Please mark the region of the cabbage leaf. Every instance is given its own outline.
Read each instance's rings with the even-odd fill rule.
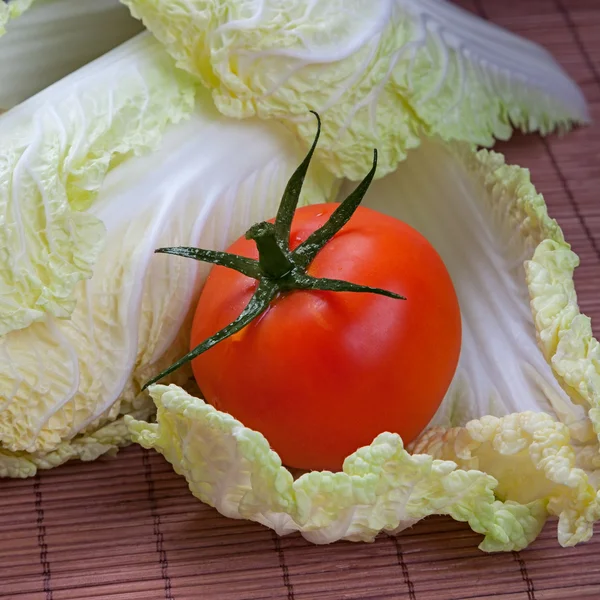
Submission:
[[[193,107],[194,85],[187,76],[173,69],[171,60],[148,34],[142,36],[85,67],[0,117],[0,212],[3,224],[0,234],[0,336],[51,316],[62,318],[68,317],[74,309],[73,291],[78,282],[91,276],[94,265],[105,243],[105,228],[100,219],[86,211],[94,202],[105,176],[115,163],[130,154],[139,154],[156,147],[167,124],[177,122],[189,115]]]
[[[317,111],[325,122],[317,154],[334,174],[357,180],[368,170],[372,147],[379,149],[378,176],[391,172],[426,135],[435,135],[447,140],[462,140],[485,146],[509,137],[513,128],[544,133],[590,119],[582,92],[543,48],[478,18],[443,0],[330,0],[322,2],[295,0],[123,0],[175,57],[178,66],[198,77],[212,92],[218,110],[233,118],[256,116],[281,120],[311,144],[315,125],[308,111]]]

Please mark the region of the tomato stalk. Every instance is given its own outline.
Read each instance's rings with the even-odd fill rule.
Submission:
[[[259,254],[258,264],[263,274],[273,280],[278,280],[289,274],[294,268],[294,264],[289,257],[289,253],[279,245],[277,238],[277,233],[274,225],[267,222],[261,222],[250,228],[246,234],[246,238],[253,240],[256,244]]]
[[[357,187],[335,210],[325,224],[315,231],[292,252],[289,241],[292,222],[298,203],[303,183],[319,138],[321,125],[319,115],[311,110],[317,119],[317,130],[314,141],[307,155],[288,182],[274,223],[264,222],[257,223],[246,232],[246,238],[255,241],[259,255],[257,260],[225,252],[185,247],[157,248],[156,253],[172,254],[230,268],[258,281],[256,291],[243,311],[234,321],[200,344],[172,365],[147,382],[142,389],[146,388],[171,373],[225,339],[237,333],[266,310],[271,302],[278,294],[295,290],[311,290],[345,292],[372,293],[405,301],[403,296],[387,290],[357,284],[341,280],[311,277],[306,271],[318,253],[342,228],[350,219],[362,201],[374,177],[377,166],[377,151],[374,150],[373,164],[370,171]]]

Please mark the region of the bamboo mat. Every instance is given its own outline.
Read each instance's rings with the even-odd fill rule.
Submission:
[[[430,518],[396,538],[382,537],[374,544],[339,543],[324,547],[312,546],[296,535],[280,539],[260,525],[226,519],[191,496],[185,483],[158,454],[131,447],[121,452],[117,459],[103,459],[91,465],[73,463],[26,481],[0,481],[0,597],[18,600],[77,600],[91,598],[114,600],[259,600],[339,600],[343,599],[446,600],[470,599],[541,600],[600,599],[600,530],[589,543],[572,549],[561,549],[556,542],[556,522],[550,522],[538,540],[527,551],[487,556],[476,549],[481,538],[462,524],[443,518]],[[600,127],[599,123],[561,138],[520,137],[499,147],[511,161],[530,167],[534,181],[583,262],[576,274],[581,309],[595,320],[596,336],[600,332]],[[585,91],[595,120],[600,120],[600,0],[462,0],[461,5],[548,47]]]

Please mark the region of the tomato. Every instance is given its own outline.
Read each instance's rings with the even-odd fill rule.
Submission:
[[[192,361],[193,373],[207,401],[263,434],[287,466],[303,469],[340,470],[344,458],[384,431],[397,432],[407,445],[424,429],[441,403],[456,369],[461,345],[461,319],[457,297],[445,265],[430,243],[409,225],[360,205],[348,223],[325,245],[308,268],[308,275],[339,279],[392,291],[407,297],[400,300],[369,293],[295,290],[277,295],[263,314],[231,337],[213,347]],[[237,318],[257,288],[257,281],[229,268],[214,266],[207,280],[196,309],[191,338],[192,348]],[[338,204],[321,204],[297,209],[293,221],[289,243],[292,250],[328,219]],[[241,237],[227,251],[247,257],[259,258],[255,242]]]

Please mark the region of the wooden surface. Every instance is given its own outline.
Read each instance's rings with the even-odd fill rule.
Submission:
[[[541,600],[600,599],[600,535],[576,549],[561,549],[556,542],[556,522],[550,522],[538,540],[530,548],[517,554],[485,555],[476,549],[481,538],[462,524],[443,518],[430,518],[395,539],[383,536],[374,544],[340,543],[325,547],[312,546],[296,535],[281,539],[259,525],[226,519],[190,496],[185,483],[158,454],[130,446],[114,460],[101,460],[92,465],[70,464],[27,481],[0,481],[0,597],[18,600],[75,600],[91,598],[114,600],[242,600],[265,599],[290,600],[392,599],[397,600],[443,600],[464,599]],[[511,161],[529,167],[538,190],[543,192],[552,215],[558,219],[583,264],[576,273],[581,309],[595,320],[597,336],[600,325],[600,128],[597,124],[562,138],[520,137],[499,147]],[[549,48],[585,91],[595,120],[600,120],[600,0],[483,0],[479,2],[462,0],[464,6]]]

